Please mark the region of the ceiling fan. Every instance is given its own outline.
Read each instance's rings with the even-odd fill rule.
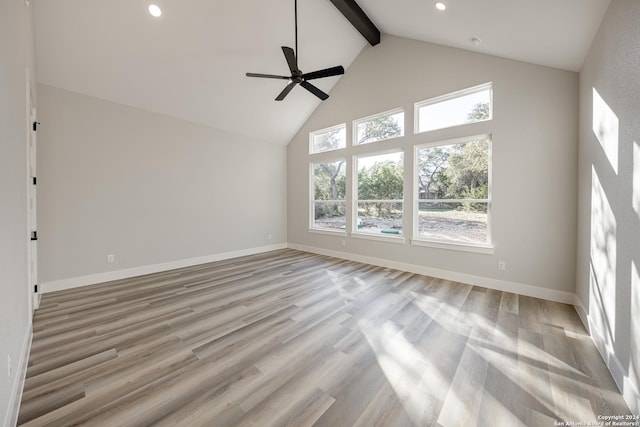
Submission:
[[[341,65],[307,73],[303,73],[298,67],[297,56],[298,51],[297,16],[297,0],[294,0],[295,28],[295,50],[289,47],[281,46],[291,74],[290,76],[284,76],[267,74],[251,73],[246,73],[246,77],[252,77],[278,79],[289,80],[288,84],[275,99],[277,101],[282,101],[294,87],[298,84],[322,100],[325,100],[330,96],[309,82],[310,80],[339,75],[344,74],[344,69]]]

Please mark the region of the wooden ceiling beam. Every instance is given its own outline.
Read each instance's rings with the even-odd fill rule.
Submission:
[[[347,19],[362,35],[373,47],[379,43],[380,43],[380,31],[360,7],[355,0],[330,0],[334,5]]]

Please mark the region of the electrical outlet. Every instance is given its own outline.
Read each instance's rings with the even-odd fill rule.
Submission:
[[[498,262],[498,270],[502,271],[506,271],[506,262],[502,260],[501,260],[499,261]]]
[[[112,263],[115,262],[115,255],[113,254],[108,254],[107,257],[107,261],[108,263]]]
[[[11,377],[12,375],[13,368],[12,361],[11,352],[9,352],[7,356],[8,366],[8,376]]]
[[[269,239],[267,240],[272,240],[272,234],[268,234],[267,238]]]
[[[343,238],[341,242],[342,246],[346,246],[346,240],[344,239]]]

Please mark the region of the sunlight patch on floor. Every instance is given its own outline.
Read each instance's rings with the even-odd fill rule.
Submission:
[[[407,341],[401,331],[390,322],[386,322],[381,328],[364,328],[363,332],[369,344],[376,356],[379,365],[410,418],[419,425],[427,414],[432,413],[434,396],[429,394],[431,390],[438,390],[438,384],[446,384],[446,379],[413,344]]]

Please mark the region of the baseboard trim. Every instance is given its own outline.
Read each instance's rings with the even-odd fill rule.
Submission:
[[[640,416],[640,392],[637,387],[637,385],[632,382],[629,376],[624,376],[624,388],[622,392],[623,397],[625,401],[629,407],[630,411],[635,415]]]
[[[29,356],[33,335],[32,324],[30,321],[22,344],[20,358],[17,365],[16,364],[17,369],[11,389],[10,399],[3,425],[6,427],[11,427],[17,425],[18,418],[22,394],[25,382]]]
[[[580,298],[576,296],[576,300],[574,305],[581,319],[600,355],[605,364],[609,370],[615,383],[632,413],[636,415],[640,415],[640,394],[638,387],[625,371],[623,366],[611,348],[607,346],[604,338],[597,328],[595,328],[588,311]]]
[[[581,300],[578,298],[576,309],[598,351],[609,370],[619,390],[622,391],[624,383],[624,369],[610,347],[606,345],[606,341],[598,329],[594,327],[591,316]]]
[[[441,279],[448,280],[477,285],[491,289],[510,292],[521,295],[570,304],[574,304],[576,300],[575,294],[572,293],[496,279],[428,267],[350,253],[303,245],[289,243],[288,248],[364,263],[434,277]]]
[[[221,253],[198,257],[174,261],[107,272],[41,283],[41,293],[47,293],[64,290],[116,280],[118,280],[166,271],[234,258],[288,248],[286,243],[271,245]]]
[[[597,328],[595,328],[591,320],[591,316],[587,315],[589,327],[588,328],[589,334],[606,366],[607,366],[620,392],[624,395],[625,371],[622,365],[613,351],[611,347],[607,346],[606,341]],[[588,313],[588,312],[583,306],[583,310]]]
[[[41,298],[41,293],[39,292],[33,294],[32,302],[33,304],[33,310],[34,310],[38,309],[40,304]]]
[[[587,332],[591,335],[591,330],[589,322],[589,316],[587,311],[579,297],[576,294],[575,296],[573,304]]]

